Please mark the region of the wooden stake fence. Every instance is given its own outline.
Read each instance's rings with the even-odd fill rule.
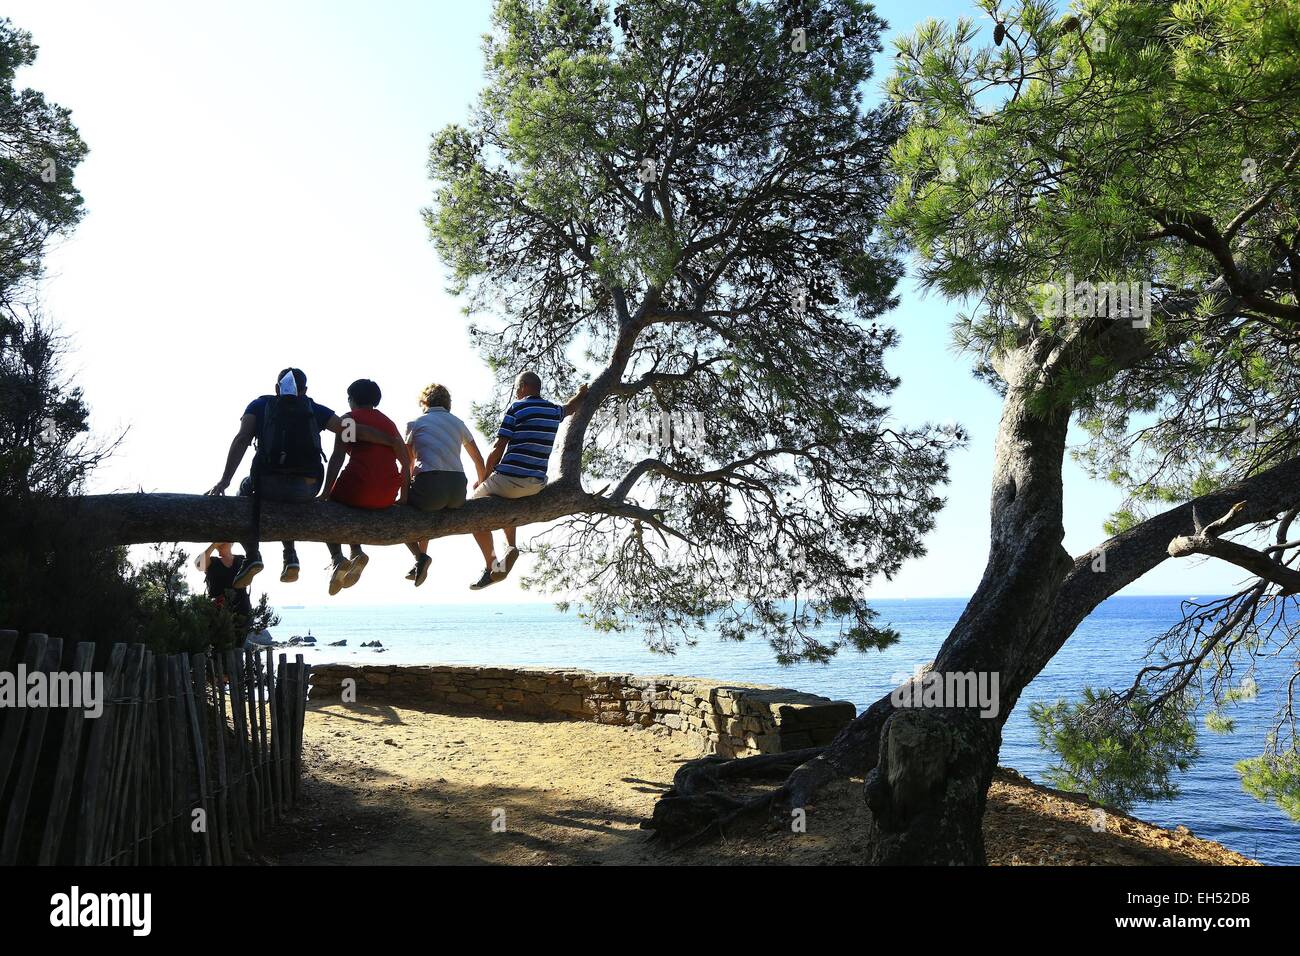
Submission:
[[[231,864],[247,858],[268,827],[279,822],[298,797],[304,715],[310,667],[299,654],[293,662],[267,648],[156,656],[142,645],[63,644],[58,638],[0,630],[0,674],[27,704],[30,681],[16,682],[21,664],[26,675],[45,673],[50,688],[84,674],[103,675],[103,713],[91,718],[84,707],[53,706],[50,696],[34,707],[0,699],[0,864],[151,865]]]

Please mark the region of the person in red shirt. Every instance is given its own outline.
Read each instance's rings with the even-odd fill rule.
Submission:
[[[350,385],[347,392],[351,412],[346,416],[327,467],[321,498],[354,507],[375,510],[388,508],[396,501],[405,503],[410,479],[410,455],[398,454],[390,446],[369,442],[348,441],[347,418],[401,441],[402,436],[395,423],[376,409],[382,396],[379,386],[371,380],[361,378]],[[344,559],[340,543],[329,543],[332,567],[329,590],[331,596],[356,583],[369,559],[358,543],[350,544],[350,559]],[[340,474],[345,456],[349,460]]]

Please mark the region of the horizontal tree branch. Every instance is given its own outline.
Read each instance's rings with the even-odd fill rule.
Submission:
[[[1237,215],[1224,230],[1223,237],[1224,241],[1230,243],[1241,229],[1250,219],[1271,202],[1276,193],[1289,181],[1290,174],[1300,160],[1300,143],[1292,151],[1284,163],[1279,174],[1271,186]]]
[[[725,481],[729,479],[737,479],[754,486],[763,485],[758,480],[740,473],[740,469],[770,458],[783,455],[807,455],[810,448],[779,447],[768,449],[761,449],[748,456],[718,468],[702,472],[684,472],[657,458],[645,458],[632,467],[614,489],[610,496],[611,501],[620,502],[627,497],[638,480],[649,471],[683,484],[695,484]]]
[[[577,513],[611,513],[610,502],[562,482],[554,483],[535,496],[519,499],[488,498],[468,500],[461,508],[426,513],[410,506],[395,506],[381,510],[363,510],[332,502],[290,503],[263,502],[260,531],[261,540],[287,540],[390,545],[416,540],[544,522]],[[253,536],[253,502],[251,498],[141,493],[98,495],[44,501],[27,511],[27,516],[74,523],[89,547],[161,542],[241,541]]]
[[[680,372],[648,372],[633,380],[620,382],[611,389],[611,394],[623,397],[631,396],[651,387],[690,380],[698,373],[705,370],[718,363],[732,361],[733,357],[729,355],[718,355],[703,361],[696,360],[687,368]]]
[[[1264,579],[1280,586],[1284,595],[1300,593],[1300,573],[1273,560],[1265,553],[1237,543],[1224,540],[1204,532],[1196,535],[1175,537],[1169,544],[1166,552],[1172,557],[1183,557],[1195,554],[1201,554],[1217,558],[1239,566]]]
[[[1228,523],[1216,529],[1221,533],[1273,518],[1295,504],[1300,495],[1300,458],[1295,458],[1248,478],[1185,503],[1153,517],[1105,541],[1087,553],[1077,557],[1060,590],[1044,632],[1023,666],[1042,668],[1094,608],[1168,559],[1168,545],[1172,539],[1195,529],[1194,511],[1205,514],[1227,514],[1238,501],[1245,505],[1233,513]],[[1094,557],[1104,551],[1105,571],[1093,571]]]

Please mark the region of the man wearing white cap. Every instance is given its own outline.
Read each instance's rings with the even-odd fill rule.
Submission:
[[[256,439],[257,445],[250,476],[241,485],[241,495],[255,495],[259,500],[303,503],[312,501],[319,492],[324,473],[320,431],[329,430],[337,435],[343,431],[344,421],[334,411],[307,398],[307,378],[300,369],[290,367],[279,372],[274,395],[262,395],[248,404],[241,419],[239,430],[231,444],[222,478],[206,493],[223,496],[249,445]],[[264,567],[255,528],[254,537],[241,543],[247,558],[233,587],[244,588]],[[347,419],[356,440],[387,445],[404,454],[405,444],[376,429]],[[296,581],[300,568],[294,542],[285,540],[282,582]],[[260,503],[256,504],[255,514],[260,518]]]

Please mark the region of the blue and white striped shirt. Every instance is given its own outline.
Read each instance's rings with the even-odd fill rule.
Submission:
[[[510,476],[546,480],[548,463],[558,429],[564,415],[562,407],[539,397],[533,396],[512,403],[503,419],[497,436],[508,439],[507,448],[496,470]]]

